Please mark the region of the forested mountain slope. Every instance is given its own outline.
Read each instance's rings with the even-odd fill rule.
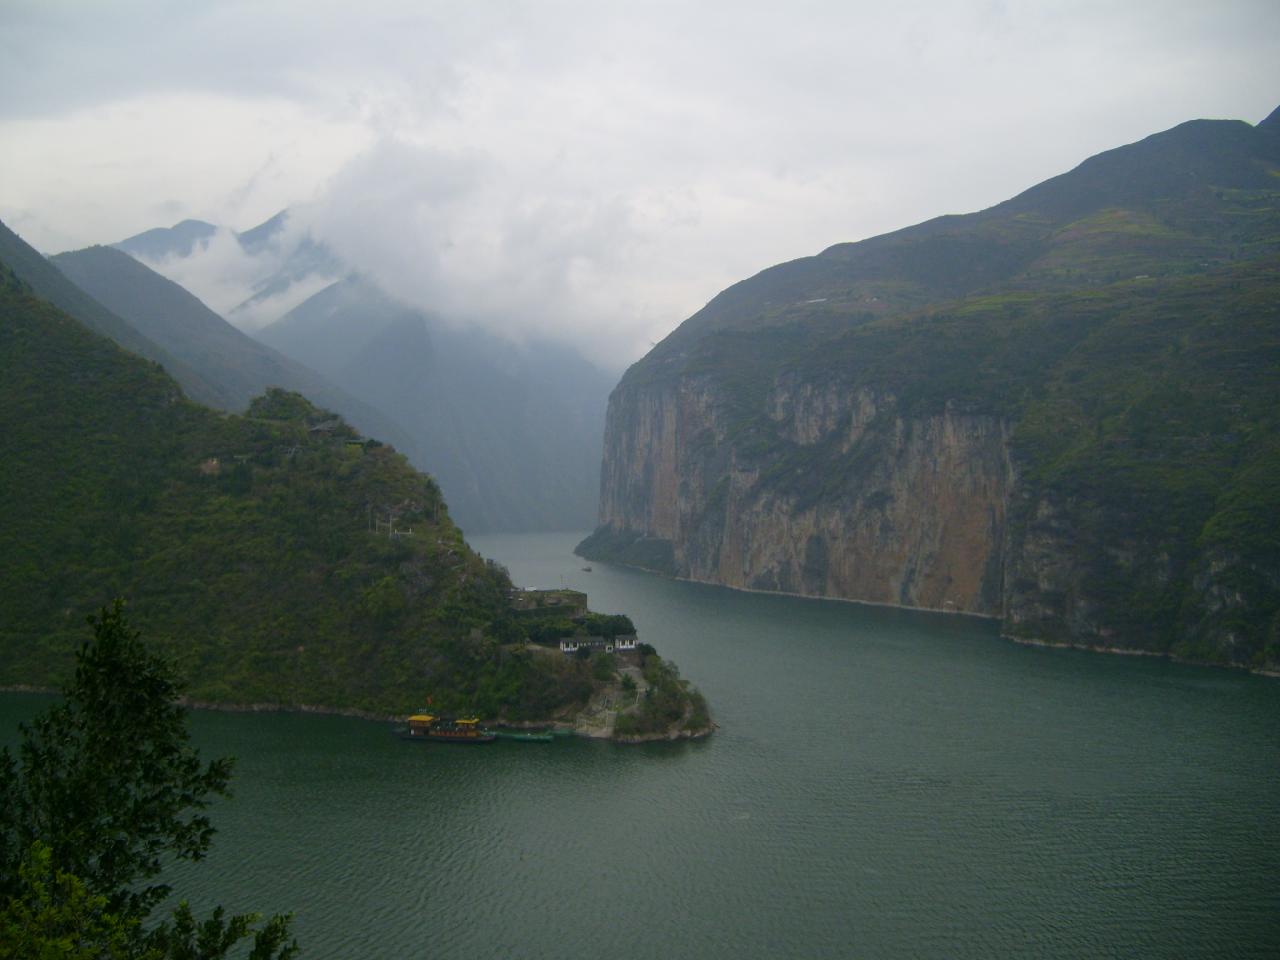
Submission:
[[[229,702],[305,703],[406,712],[431,695],[440,709],[477,710],[489,716],[538,717],[583,701],[592,688],[588,665],[560,657],[538,657],[501,643],[523,636],[507,612],[506,573],[474,555],[449,517],[437,486],[386,445],[359,442],[349,426],[295,394],[275,390],[253,402],[245,416],[224,415],[193,404],[158,365],[130,354],[40,298],[5,264],[0,266],[0,458],[6,464],[0,511],[0,683],[54,683],[63,677],[84,634],[84,617],[120,594],[128,599],[133,623],[178,660],[196,698]]]
[[[1280,666],[1280,242],[1280,121],[1275,113],[1256,127],[1237,121],[1194,121],[1102,155],[984,212],[947,217],[772,268],[723,292],[628,371],[610,399],[601,487],[600,527],[582,551],[736,586],[999,616],[1010,635],[1051,642],[1158,652],[1266,669]]]

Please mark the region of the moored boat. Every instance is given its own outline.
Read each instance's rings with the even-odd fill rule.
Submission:
[[[547,731],[523,730],[498,730],[494,732],[498,738],[530,742],[551,742],[554,738],[551,732]]]
[[[416,714],[408,718],[408,727],[399,732],[402,739],[421,742],[430,741],[470,744],[491,743],[496,739],[496,734],[481,725],[478,718],[448,718],[425,714]]]

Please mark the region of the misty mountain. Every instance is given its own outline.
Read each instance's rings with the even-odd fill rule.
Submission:
[[[253,282],[250,295],[227,311],[230,318],[239,319],[257,306],[288,291],[295,282],[310,278],[336,279],[347,271],[326,246],[307,235],[294,242],[290,248],[282,249],[282,235],[290,215],[285,209],[258,225],[243,232],[231,231],[232,235],[247,258],[256,258],[266,267]],[[110,245],[142,261],[158,266],[165,261],[182,260],[200,252],[217,234],[219,227],[203,221],[188,219],[167,228],[153,228]]]
[[[229,313],[232,319],[252,307],[286,292],[296,283],[317,277],[338,279],[348,271],[326,245],[315,240],[309,234],[304,236],[284,254],[274,269],[255,283],[253,294]],[[289,215],[287,210],[282,211],[255,227],[235,235],[240,245],[248,255],[259,257],[273,252],[273,246],[280,246]]]
[[[416,463],[438,477],[461,524],[469,530],[580,529],[590,527],[595,517],[604,408],[614,381],[567,344],[534,341],[518,346],[481,330],[460,328],[394,300],[367,279],[354,277],[328,247],[304,231],[291,231],[287,210],[234,236],[248,263],[261,266],[249,296],[226,314],[229,320],[242,323],[271,309],[274,300],[293,289],[295,298],[322,284],[323,288],[253,334],[258,340],[311,369],[403,427],[400,433],[382,431]],[[127,251],[145,245],[153,264],[161,269],[184,256],[199,255],[198,243],[218,229],[186,220],[172,228],[150,231],[115,245]],[[319,399],[362,425],[368,421],[334,399]]]
[[[116,248],[98,246],[57,255],[50,260],[66,277],[120,317],[174,360],[195,370],[222,393],[223,401],[212,405],[235,413],[244,410],[253,398],[273,386],[300,392],[316,403],[340,413],[360,429],[412,455],[414,447],[408,435],[394,421],[345,393],[314,371],[247,336],[211,310],[190,293]]]
[[[0,222],[0,261],[4,261],[19,279],[31,287],[35,294],[54,305],[92,330],[111,339],[130,352],[160,364],[177,380],[190,398],[206,405],[227,409],[233,404],[231,393],[222,385],[207,377],[190,364],[178,359],[72,282],[57,268]]]
[[[185,257],[191,255],[198,245],[211,239],[218,229],[214,225],[200,220],[186,219],[168,228],[152,228],[112,245],[134,257],[156,260],[168,257]]]
[[[383,411],[393,412],[414,439],[421,461],[437,477],[461,525],[473,530],[571,529],[590,524],[595,511],[603,415],[612,380],[565,345],[542,342],[515,345],[476,329],[456,328],[390,298],[367,280],[352,277],[326,288],[256,334],[265,343],[323,373],[352,394]]]

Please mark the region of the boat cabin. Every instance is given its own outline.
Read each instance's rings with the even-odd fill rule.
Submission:
[[[441,717],[429,714],[418,714],[408,717],[407,737],[411,739],[442,740],[454,742],[488,742],[494,740],[494,735],[482,726],[478,717],[458,718]]]

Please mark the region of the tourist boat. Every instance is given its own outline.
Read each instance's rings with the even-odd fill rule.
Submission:
[[[400,732],[401,738],[416,741],[432,741],[471,744],[495,742],[495,734],[481,725],[478,718],[449,718],[439,717],[428,714],[418,714],[408,717],[408,727]]]

